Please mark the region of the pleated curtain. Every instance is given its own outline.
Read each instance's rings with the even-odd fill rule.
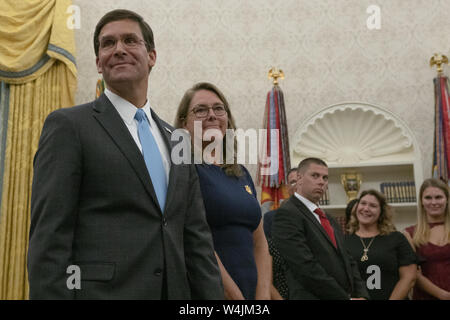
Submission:
[[[1,80],[0,100],[5,118],[2,127],[4,134],[2,150],[1,186],[0,235],[0,299],[28,299],[28,282],[26,268],[26,260],[29,234],[31,186],[33,173],[33,158],[36,151],[43,123],[48,114],[56,109],[73,105],[76,86],[75,48],[73,32],[66,22],[70,17],[67,10],[72,2],[67,0],[50,0],[26,1],[6,0],[5,10],[0,11],[0,82]]]

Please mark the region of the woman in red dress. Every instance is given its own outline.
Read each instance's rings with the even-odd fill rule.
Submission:
[[[418,271],[418,277],[414,288],[413,295],[413,300],[422,300],[431,299],[450,300],[450,214],[448,202],[449,198],[449,187],[443,182],[436,179],[427,179],[423,183],[420,189],[419,198],[420,212],[417,225],[406,228],[405,235],[418,254],[420,267]]]

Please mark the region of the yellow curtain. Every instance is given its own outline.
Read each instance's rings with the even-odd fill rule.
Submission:
[[[68,21],[71,17],[69,8],[71,4],[71,0],[29,0],[25,1],[9,0],[2,0],[0,15],[0,80],[13,84],[19,84],[33,80],[44,74],[56,60],[63,61],[75,76],[76,68],[74,59],[75,47],[73,31],[68,25]]]
[[[0,80],[9,83],[9,109],[0,214],[0,299],[28,299],[28,282],[26,270],[26,259],[30,218],[30,203],[33,161],[44,120],[49,113],[56,109],[73,105],[76,85],[75,49],[73,31],[67,27],[66,20],[70,15],[66,13],[71,0],[56,0],[20,1],[7,1],[6,10],[0,13]]]

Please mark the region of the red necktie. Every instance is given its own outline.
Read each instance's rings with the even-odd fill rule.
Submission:
[[[328,219],[323,211],[319,208],[318,208],[314,210],[315,213],[319,215],[320,221],[322,226],[326,232],[336,248],[337,248],[337,246],[335,238],[333,229]]]

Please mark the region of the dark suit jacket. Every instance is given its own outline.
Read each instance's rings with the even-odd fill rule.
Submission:
[[[142,154],[119,114],[106,96],[102,95],[99,99],[87,104],[55,111],[49,115],[45,122],[34,162],[34,175],[32,188],[30,241],[28,255],[28,268],[31,299],[159,299],[163,297],[170,299],[223,299],[223,290],[220,274],[214,254],[211,234],[205,218],[204,207],[195,166],[185,164],[171,165],[166,206],[161,212]],[[66,283],[69,276],[66,271],[69,265],[79,265],[81,272],[81,290],[68,290]],[[170,141],[171,127],[152,113],[170,151],[175,143]]]
[[[294,195],[282,203],[274,217],[272,231],[272,238],[281,255],[287,263],[287,270],[286,275],[289,288],[289,299],[326,299],[330,300],[347,299],[351,297],[363,297],[368,298],[368,294],[364,284],[361,279],[357,266],[345,248],[343,236],[339,226],[331,217],[327,215],[334,230],[338,248],[336,249],[320,223],[303,203]]]

